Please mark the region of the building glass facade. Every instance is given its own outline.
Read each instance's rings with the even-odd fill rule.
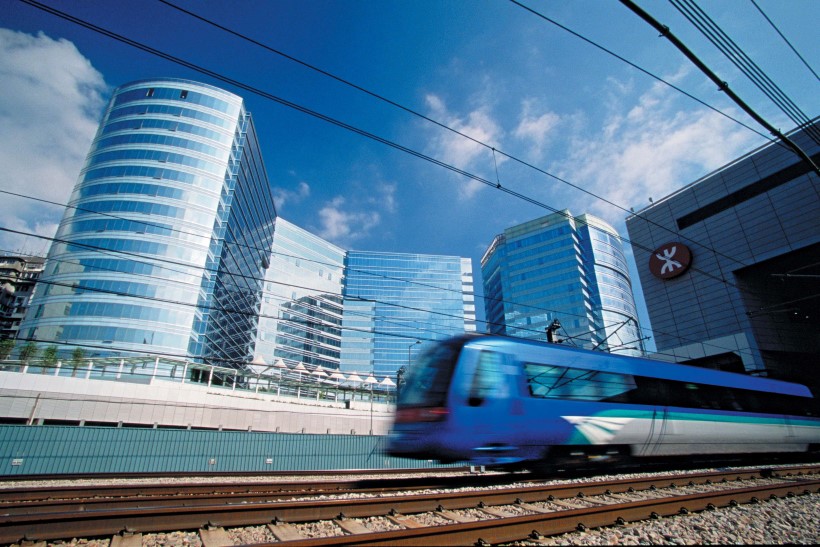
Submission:
[[[41,257],[12,255],[0,256],[0,339],[12,339],[17,337],[19,326],[27,311],[37,286],[37,282],[44,269],[45,258]]]
[[[344,278],[344,250],[279,217],[277,219],[269,268],[267,272],[256,348],[255,367],[264,369],[279,359],[291,367],[301,363],[311,370],[318,366],[328,369],[339,369],[342,333],[342,289]]]
[[[131,83],[116,89],[109,103],[50,250],[42,279],[47,287],[38,292],[19,331],[26,339],[58,343],[61,348],[80,347],[92,355],[150,352],[233,366],[252,359],[262,295],[262,282],[268,264],[276,212],[252,120],[240,97],[215,87],[186,80],[158,79]]]
[[[345,263],[344,306],[341,360],[342,370],[374,374],[378,376],[394,376],[399,369],[408,364],[424,343],[475,330],[475,306],[471,263],[469,259],[451,256],[353,251],[348,251]]]
[[[817,327],[818,285],[820,274],[820,178],[814,168],[786,147],[773,143],[759,148],[627,218],[626,224],[633,247],[658,352],[671,360],[796,380],[820,387],[816,372],[820,357],[820,338]],[[690,249],[691,267],[675,277],[663,278],[653,274],[650,266],[657,249],[667,245]],[[820,142],[816,118],[808,128],[792,131],[788,137],[820,164]]]
[[[486,320],[491,333],[538,340],[547,340],[547,330],[557,320],[561,327],[553,333],[565,344],[632,355],[642,355],[643,348],[628,268],[621,241],[616,231],[610,225],[590,215],[573,216],[566,210],[508,228],[494,239],[482,259],[481,265],[484,288]]]

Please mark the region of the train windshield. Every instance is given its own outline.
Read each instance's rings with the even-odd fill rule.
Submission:
[[[461,339],[437,344],[420,354],[410,368],[406,377],[405,384],[400,388],[398,400],[398,407],[443,407],[446,403],[446,396],[456,362],[465,340]]]

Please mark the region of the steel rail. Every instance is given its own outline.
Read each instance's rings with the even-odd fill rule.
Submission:
[[[820,492],[820,479],[801,484],[797,483],[777,486],[769,485],[736,489],[728,491],[693,494],[539,514],[483,520],[472,522],[384,532],[378,532],[260,544],[280,547],[312,547],[341,545],[350,546],[416,546],[439,545],[494,545],[500,543],[551,536],[570,532],[676,515],[735,505],[758,502],[762,499],[796,495],[796,487],[802,488],[802,494],[811,491]]]
[[[45,486],[35,485],[6,488],[0,487],[0,508],[6,508],[22,502],[29,508],[37,503],[57,505],[64,500],[80,501],[84,503],[104,502],[108,500],[127,500],[138,497],[160,499],[184,496],[188,498],[211,496],[246,496],[251,499],[255,495],[279,496],[298,495],[330,495],[343,493],[384,493],[402,490],[413,490],[439,488],[479,487],[509,484],[512,478],[519,482],[542,480],[531,476],[502,474],[478,475],[470,475],[355,479],[298,481],[288,482],[215,482],[203,483],[185,482],[161,484],[84,485],[64,486]]]
[[[583,495],[606,494],[671,486],[682,481],[693,484],[736,481],[779,475],[776,471],[756,469],[624,479],[571,484],[548,485],[415,495],[377,496],[365,498],[312,501],[290,501],[210,505],[193,507],[180,504],[169,507],[140,507],[141,499],[134,500],[136,506],[125,508],[105,508],[76,511],[39,511],[22,515],[0,514],[0,543],[14,543],[23,540],[44,540],[71,537],[95,537],[130,532],[153,532],[201,528],[209,526],[246,526],[281,522],[293,523],[351,517],[363,517],[426,512],[541,501],[550,498],[573,498]],[[818,466],[778,470],[787,475],[806,472],[817,472]],[[803,485],[819,483],[798,479]],[[797,483],[793,479],[787,487],[793,489]]]

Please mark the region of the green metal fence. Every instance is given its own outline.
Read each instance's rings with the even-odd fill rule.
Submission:
[[[0,425],[0,467],[2,476],[52,474],[183,472],[198,473],[243,471],[248,472],[310,471],[354,469],[402,469],[440,467],[430,462],[391,457],[385,454],[386,436],[293,434],[281,433],[135,428],[53,426]]]

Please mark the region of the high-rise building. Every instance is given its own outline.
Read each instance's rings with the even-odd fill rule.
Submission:
[[[484,288],[486,320],[491,333],[541,340],[550,339],[569,345],[634,355],[643,354],[643,348],[628,268],[620,238],[614,228],[600,219],[588,214],[575,217],[565,210],[508,228],[496,236],[482,258],[481,265]]]
[[[41,257],[14,255],[0,256],[0,339],[12,339],[17,337],[19,326],[29,306],[40,276],[44,268],[45,259]]]
[[[47,258],[42,279],[47,285],[34,296],[29,312],[19,328],[23,339],[57,343],[63,351],[79,346],[90,355],[149,352],[232,366],[252,360],[262,296],[262,284],[269,262],[276,212],[252,119],[239,96],[209,85],[179,79],[155,79],[129,83],[114,90]]]
[[[256,349],[257,368],[273,365],[278,358],[290,367],[301,363],[310,369],[320,366],[327,369],[339,369],[342,333],[342,285],[344,278],[344,250],[279,217],[276,222],[270,266],[267,272]]]
[[[627,218],[626,223],[634,253],[658,352],[693,364],[797,380],[820,387],[817,374],[820,352],[818,321],[820,262],[820,180],[815,167],[778,142],[756,149]],[[820,125],[817,119],[787,136],[820,165]]]
[[[345,263],[343,332],[341,354],[342,370],[392,377],[403,366],[408,364],[424,343],[475,330],[475,309],[471,261],[467,258],[452,256],[354,251],[348,251]]]

